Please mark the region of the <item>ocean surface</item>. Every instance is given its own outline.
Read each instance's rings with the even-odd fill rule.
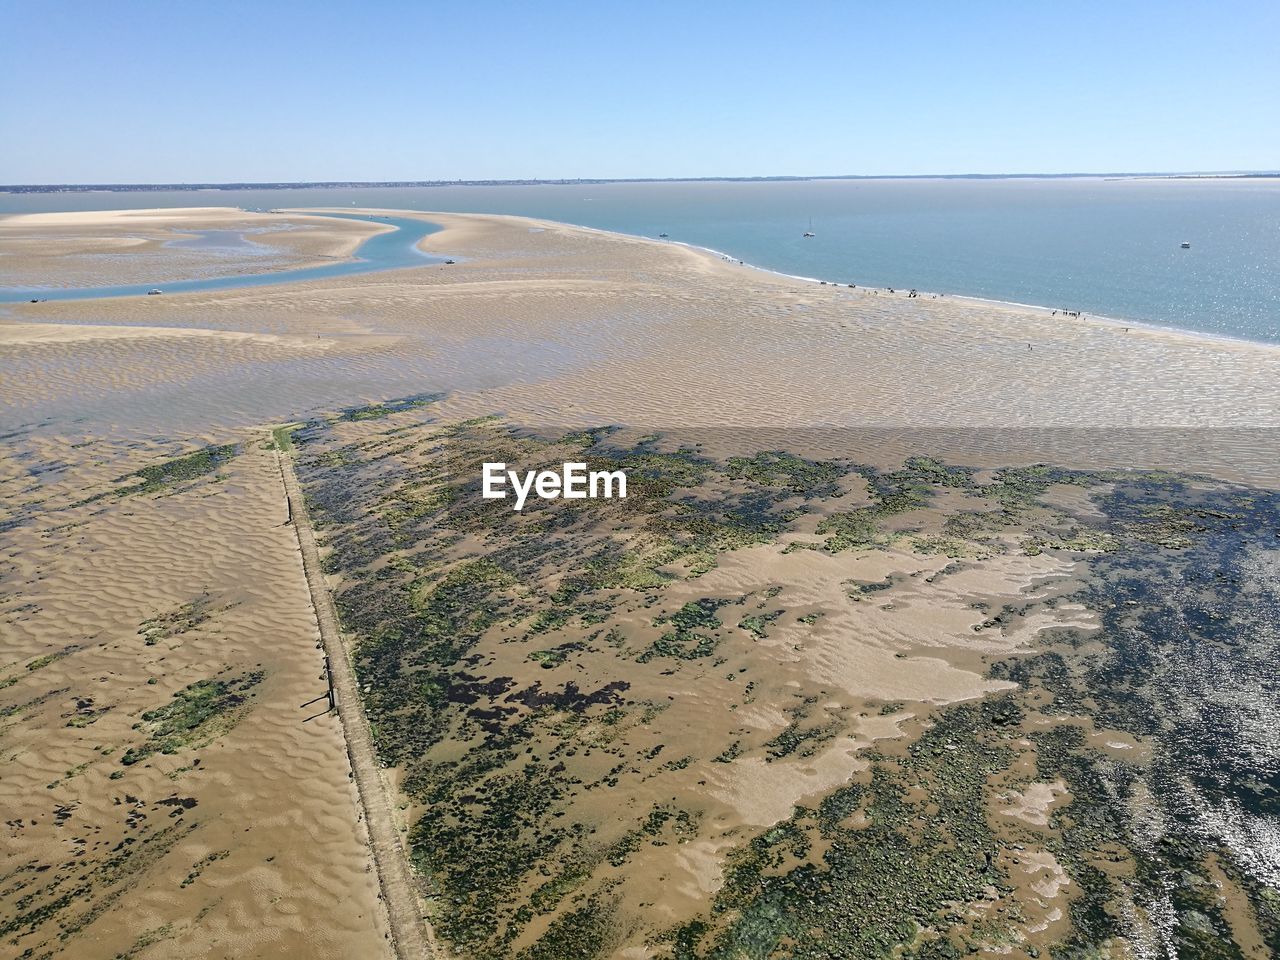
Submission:
[[[1230,337],[1280,343],[1280,179],[1159,180],[1079,179],[797,181],[634,183],[386,188],[35,194],[0,194],[0,214],[60,210],[222,205],[256,209],[340,206],[517,214],[696,244],[775,271],[845,283],[958,294],[1046,306]]]

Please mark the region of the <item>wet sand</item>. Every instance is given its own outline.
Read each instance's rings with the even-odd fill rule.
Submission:
[[[1154,459],[1169,442],[1157,429],[1206,431],[1175,442],[1163,458],[1231,464],[1242,471],[1270,465],[1249,452],[1256,439],[1227,430],[1271,429],[1280,414],[1280,348],[1079,320],[951,298],[918,299],[794,280],[739,266],[690,248],[517,218],[430,214],[444,229],[426,239],[423,247],[463,262],[295,285],[160,298],[14,305],[0,320],[0,360],[18,421],[104,410],[109,419],[158,431],[241,426],[425,390],[449,390],[459,409],[502,410],[524,421],[557,424],[614,422],[667,426],[982,430],[987,440],[1036,447],[1051,439],[1099,456],[1108,452],[1096,437],[1066,441],[1068,430],[1130,430],[1111,452],[1122,459],[1149,445]],[[29,322],[212,330],[282,337],[284,341],[243,342],[177,341],[163,333],[125,342],[104,337],[45,343],[37,350],[5,346],[7,339],[30,336],[17,324]]]
[[[822,865],[824,850],[802,824],[842,791],[868,789],[891,755],[916,774],[938,765],[904,797],[914,809],[905,823],[932,824],[953,835],[984,805],[996,847],[963,872],[980,879],[997,859],[1016,893],[986,893],[961,910],[986,955],[1043,953],[1071,931],[1066,909],[1083,895],[1078,837],[1064,855],[1064,823],[1051,818],[1070,803],[1097,803],[1098,788],[1053,774],[1053,747],[1034,738],[1080,725],[1097,748],[1145,766],[1152,744],[1082,715],[1079,706],[1012,681],[1020,664],[1048,653],[1078,670],[1106,661],[1107,649],[1093,640],[1115,585],[1086,591],[1087,559],[1122,547],[1105,530],[1080,531],[1126,474],[1061,479],[1042,495],[995,471],[955,474],[919,461],[886,492],[847,467],[884,453],[856,433],[847,437],[839,468],[805,496],[803,475],[782,477],[768,459],[710,466],[697,432],[646,439],[615,430],[598,447],[579,434],[528,436],[499,418],[459,425],[427,404],[354,410],[298,432],[300,472],[332,564],[339,607],[351,631],[381,754],[399,769],[415,851],[427,871],[431,919],[465,955],[507,955],[669,957],[660,945],[728,918],[752,905],[743,894],[743,861],[767,851],[771,890],[791,862],[769,847],[802,830],[795,862]],[[672,493],[638,491],[629,506],[538,504],[523,515],[475,502],[480,458],[532,464],[610,455],[668,477],[697,472]],[[963,751],[965,725],[942,727],[975,700],[984,712],[1011,696],[971,756],[1017,758],[941,821],[937,805],[957,784],[949,751]],[[955,861],[940,862],[910,882],[906,850],[932,850],[939,839],[922,825],[918,845],[877,847],[861,876],[887,900],[875,923],[890,927],[915,886],[955,871]],[[1145,558],[1186,530],[1173,500],[1167,514],[1135,510],[1133,556]],[[719,432],[717,456],[753,456],[756,434]],[[933,488],[917,508],[878,507],[919,484]],[[830,922],[864,907],[856,896],[816,911]],[[1093,859],[1132,866],[1095,837],[1083,845]],[[778,922],[781,901],[761,888],[760,912]],[[810,906],[831,891],[824,881],[795,896]],[[858,514],[877,529],[850,523],[850,548],[831,539]],[[1272,533],[1268,522],[1243,528],[1265,543]],[[877,825],[860,813],[847,821],[851,832]],[[922,757],[914,752],[924,734],[942,728]],[[881,825],[901,808],[891,803],[873,818]]]
[[[10,454],[4,458],[3,497],[7,518],[27,521],[5,532],[2,563],[4,644],[5,706],[16,707],[0,727],[6,762],[0,785],[8,825],[1,869],[7,878],[0,914],[17,926],[6,934],[0,953],[114,958],[153,938],[152,956],[386,956],[380,905],[337,719],[324,713],[323,660],[274,452],[262,449],[261,435],[244,437],[244,452],[213,477],[159,497],[132,497],[59,510],[84,499],[86,484],[108,481],[173,449],[173,444],[99,442],[75,451],[56,439],[38,445],[40,474]],[[258,670],[266,674],[239,722],[178,750],[125,766],[123,752],[145,738],[135,727],[191,683]],[[193,603],[205,606],[207,620],[149,637],[144,627]],[[25,922],[22,896],[37,904],[71,894],[63,908]],[[59,659],[31,669],[52,653]]]
[[[0,217],[0,287],[84,286],[166,282],[197,277],[208,278],[315,266],[350,257],[361,241],[379,232],[377,225],[332,219],[246,212],[224,207],[29,214]],[[257,247],[211,251],[181,244],[198,239],[198,230],[233,233]]]

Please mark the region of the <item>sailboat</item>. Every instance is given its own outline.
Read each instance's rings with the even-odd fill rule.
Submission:
[[[813,228],[812,217],[809,220],[809,229],[802,235],[806,238],[811,238],[817,235],[813,232]]]

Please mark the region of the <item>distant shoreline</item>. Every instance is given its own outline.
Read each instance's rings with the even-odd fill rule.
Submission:
[[[311,189],[404,188],[459,186],[597,185],[616,183],[723,183],[901,180],[1010,180],[1077,179],[1117,180],[1126,179],[1271,179],[1280,177],[1280,171],[1249,171],[1245,172],[1212,172],[998,173],[891,175],[842,175],[637,178],[494,179],[486,180],[356,181],[264,182],[96,184],[26,184],[0,185],[0,194],[44,194],[51,193],[229,191]]]

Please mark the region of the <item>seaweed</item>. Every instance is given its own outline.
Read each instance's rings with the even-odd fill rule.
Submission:
[[[200,626],[212,617],[209,608],[212,600],[207,592],[166,613],[145,620],[141,623],[137,632],[144,637],[144,644],[151,647],[160,641],[184,634]]]
[[[367,405],[348,408],[343,411],[338,419],[349,422],[359,422],[367,420],[380,420],[394,414],[428,405],[440,399],[441,394],[421,394]]]
[[[649,646],[637,659],[644,664],[657,657],[667,657],[684,660],[705,658],[712,654],[719,642],[719,628],[723,626],[715,612],[730,601],[713,598],[704,598],[699,600],[687,602],[680,610],[668,616],[659,617],[654,623],[661,624],[668,623],[676,629],[664,633]]]
[[[144,713],[135,728],[146,732],[149,736],[141,745],[131,747],[121,756],[120,763],[129,767],[157,753],[172,754],[191,746],[206,743],[230,729],[240,718],[254,693],[253,688],[265,678],[261,670],[240,675],[196,681],[174,694],[169,703]]]
[[[137,478],[137,482],[125,488],[113,491],[114,496],[157,493],[175,485],[197,479],[212,472],[233,458],[239,449],[235,444],[204,447],[189,454],[146,467],[119,479],[119,483]]]

